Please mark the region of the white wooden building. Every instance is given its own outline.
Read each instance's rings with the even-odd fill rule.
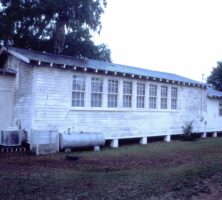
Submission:
[[[53,130],[57,129],[60,133],[69,130],[76,132],[95,132],[104,133],[106,140],[112,140],[112,146],[118,146],[118,139],[127,138],[140,138],[142,143],[146,143],[148,137],[157,136],[165,136],[165,139],[169,141],[171,135],[175,135],[182,134],[182,126],[192,121],[194,128],[194,132],[200,133],[215,132],[222,131],[222,93],[208,88],[200,82],[173,74],[126,66],[100,61],[84,59],[77,59],[72,57],[11,47],[2,49],[0,59],[5,63],[0,73],[0,129],[3,129],[15,126],[19,124],[21,128],[28,131],[32,129],[39,130]]]

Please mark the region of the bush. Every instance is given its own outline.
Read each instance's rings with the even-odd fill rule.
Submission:
[[[190,136],[192,134],[193,128],[193,121],[186,123],[185,126],[182,126],[183,131],[184,135]]]
[[[185,126],[182,126],[183,131],[183,135],[182,135],[181,139],[185,141],[193,141],[197,139],[196,135],[192,132],[193,130],[193,121],[186,123]]]

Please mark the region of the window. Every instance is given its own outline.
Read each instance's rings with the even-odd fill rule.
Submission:
[[[176,87],[172,87],[171,90],[171,109],[176,110],[177,108],[177,101],[178,95],[177,88]]]
[[[84,107],[84,103],[85,99],[84,101],[85,93],[85,78],[83,77],[73,76],[73,80],[72,95],[72,106],[75,107]]]
[[[219,116],[222,116],[222,101],[220,99],[219,104]]]
[[[155,85],[150,85],[149,90],[149,108],[156,109],[157,107],[157,86]]]
[[[145,106],[145,83],[137,83],[137,108],[144,108]]]
[[[131,107],[132,105],[132,82],[126,81],[124,81],[123,84],[123,107]]]
[[[116,80],[108,80],[108,107],[113,108],[113,107],[117,107],[118,103],[118,81]]]
[[[91,81],[91,107],[102,107],[102,100],[103,84],[103,80],[100,78],[92,78]]]
[[[161,109],[167,109],[167,103],[168,91],[168,87],[166,86],[161,86]]]

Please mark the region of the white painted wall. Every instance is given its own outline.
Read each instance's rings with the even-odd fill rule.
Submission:
[[[21,122],[21,124],[22,128],[28,130],[32,127],[33,113],[34,106],[33,102],[34,96],[34,89],[35,89],[33,84],[34,78],[34,71],[31,65],[29,65],[13,56],[9,56],[9,57],[6,64],[5,65],[6,68],[9,68],[14,69],[17,73],[15,79],[14,93],[13,114],[13,125],[14,127],[17,121]]]
[[[219,101],[218,99],[208,98],[207,103],[207,131],[222,131],[222,116],[219,116]]]
[[[106,138],[122,137],[147,135],[148,136],[156,135],[177,134],[182,133],[182,127],[187,122],[193,121],[194,131],[200,132],[204,131],[204,121],[200,121],[202,115],[206,118],[206,91],[205,89],[202,98],[201,96],[201,89],[192,87],[182,86],[183,85],[178,86],[178,109],[177,111],[167,110],[164,111],[159,108],[156,110],[151,110],[147,108],[139,110],[135,108],[136,104],[134,103],[134,107],[130,109],[116,108],[118,109],[98,108],[89,108],[89,100],[86,108],[71,108],[72,88],[72,81],[74,73],[73,71],[40,67],[35,67],[35,81],[34,85],[35,91],[35,106],[33,126],[34,129],[58,129],[62,132],[70,128],[75,130],[75,132],[81,131],[86,132],[104,132]],[[90,76],[100,76],[102,75],[91,75],[84,73],[89,83],[90,81]],[[105,85],[108,77],[103,75],[104,83]],[[103,96],[106,103],[106,95],[107,91],[105,91]],[[120,80],[120,86],[123,78],[114,77]],[[128,79],[133,81],[135,86],[136,80],[132,79]],[[135,92],[133,95],[134,101],[136,97]],[[161,84],[155,82],[159,88]],[[120,95],[119,101],[121,104],[121,93]],[[90,88],[87,84],[87,89],[90,90]],[[149,85],[150,81],[145,83]]]
[[[0,130],[6,129],[12,126],[12,120],[13,114],[12,116],[13,106],[13,99],[14,85],[15,77],[11,76],[1,75],[0,73]]]
[[[90,94],[86,95],[86,108],[71,108],[73,74],[77,74],[74,71],[36,66],[34,67],[19,60],[14,57],[10,56],[6,66],[12,68],[17,71],[15,82],[15,88],[13,116],[13,126],[17,120],[21,121],[22,128],[27,130],[32,129],[42,130],[57,129],[61,132],[65,131],[69,128],[74,129],[75,132],[83,131],[84,132],[100,132],[105,133],[105,138],[126,137],[163,135],[170,134],[178,134],[182,133],[182,127],[188,122],[193,121],[194,131],[202,133],[205,129],[204,121],[208,120],[207,130],[215,130],[219,128],[221,118],[215,119],[212,110],[217,110],[215,100],[207,101],[206,90],[204,89],[201,94],[201,89],[182,85],[175,85],[178,89],[178,110],[174,111],[170,110],[162,110],[158,107],[155,111],[148,108],[148,88],[151,81],[145,81],[146,85],[146,109],[137,109],[133,102],[133,107],[129,109],[125,109],[121,107],[114,109],[108,109],[105,105],[107,101],[107,91],[105,88],[103,96],[104,100],[104,108],[90,108]],[[104,79],[104,86],[107,85],[108,76],[84,73],[80,75],[86,76],[87,84],[87,91],[90,91],[90,81],[92,76],[101,77]],[[118,79],[120,84],[120,91],[122,92],[123,77],[112,76],[112,78]],[[133,81],[133,87],[136,88],[136,79],[124,79]],[[119,105],[122,105],[122,95],[120,92],[119,99]],[[135,102],[136,94],[134,89],[133,100]],[[153,82],[160,88],[161,83]],[[170,88],[172,85],[164,83]],[[171,104],[169,100],[168,107]],[[158,102],[161,102],[159,97]]]

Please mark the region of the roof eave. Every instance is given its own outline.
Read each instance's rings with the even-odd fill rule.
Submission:
[[[30,59],[29,59],[26,57],[12,50],[8,49],[9,50],[6,49],[7,52],[12,55],[18,58],[27,63],[30,63]]]
[[[209,95],[208,93],[207,97],[215,99],[222,99],[222,96],[213,95]]]
[[[75,71],[80,71],[86,73],[91,73],[116,76],[120,76],[127,77],[133,79],[146,80],[150,80],[152,81],[165,83],[179,85],[183,85],[200,88],[206,88],[206,85],[198,83],[191,83],[182,81],[167,79],[158,77],[154,77],[150,76],[142,75],[127,73],[117,71],[103,70],[97,69],[94,67],[87,67],[75,66],[71,66],[59,63],[47,62],[35,59],[29,60],[29,63],[32,63],[36,65],[37,66],[44,66],[52,68],[56,68],[67,69]]]
[[[0,75],[7,76],[14,76],[12,77],[16,76],[16,72],[9,71],[5,70],[0,70]]]

